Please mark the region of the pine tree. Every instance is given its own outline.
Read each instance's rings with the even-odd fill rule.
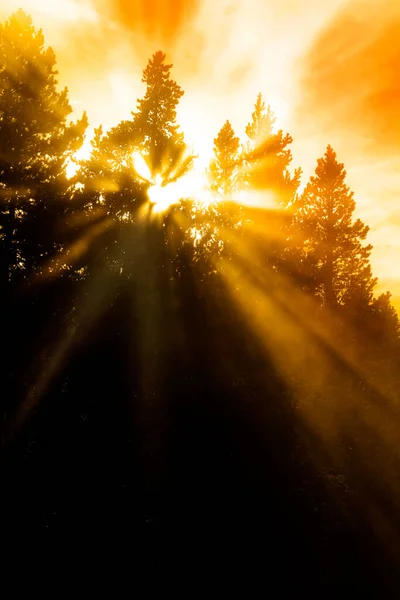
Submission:
[[[43,362],[32,367],[32,357],[45,352],[43,341],[50,332],[56,338],[70,310],[64,301],[73,297],[71,278],[58,276],[56,281],[42,279],[48,285],[39,285],[36,276],[53,273],[70,234],[66,227],[66,216],[72,209],[70,201],[70,183],[66,176],[66,165],[83,142],[87,124],[86,114],[74,124],[66,122],[73,109],[69,105],[67,88],[58,92],[57,83],[56,58],[51,48],[46,48],[42,31],[35,29],[29,16],[20,9],[0,26],[0,280],[2,313],[7,316],[2,333],[7,356],[4,366],[1,395],[4,400],[2,420],[13,410],[15,398],[24,397],[33,384],[27,374],[31,368],[37,373],[45,369],[50,360],[50,355],[43,356]],[[62,275],[64,265],[59,263],[58,275]]]
[[[265,207],[269,210],[255,211],[249,208],[244,209],[244,222],[250,229],[252,233],[252,242],[254,246],[254,258],[260,267],[276,270],[281,263],[288,233],[287,229],[290,216],[287,209],[294,198],[300,182],[301,169],[295,169],[292,175],[289,169],[293,158],[289,147],[293,138],[288,134],[284,135],[281,130],[277,131],[275,126],[276,118],[270,106],[266,106],[260,93],[257,98],[251,120],[246,127],[246,135],[248,139],[242,157],[242,176],[249,194],[257,196],[257,204],[265,202]],[[271,211],[271,200],[273,200],[275,210]]]
[[[274,128],[276,119],[270,106],[266,107],[261,95],[259,93],[251,119],[246,128],[246,134],[249,139],[244,156],[244,165],[246,165],[246,179],[248,187],[255,190],[267,190],[276,194],[279,203],[285,206],[293,199],[298,187],[301,173],[301,169],[296,169],[292,176],[289,170],[289,166],[292,160],[292,154],[288,147],[293,141],[289,134],[284,135],[281,129],[275,133]]]
[[[141,154],[149,168],[149,179],[154,180],[159,173],[164,184],[176,180],[188,171],[191,167],[194,157],[188,153],[182,134],[176,121],[176,111],[179,100],[184,93],[180,87],[170,76],[171,65],[165,64],[165,54],[160,51],[152,55],[143,73],[142,81],[148,85],[145,96],[137,102],[137,111],[132,113],[132,120],[122,122],[104,134],[102,128],[96,129],[92,144],[92,152],[88,161],[82,161],[78,180],[83,183],[89,206],[100,206],[113,218],[130,222],[135,220],[138,207],[148,200],[146,193],[151,182],[145,181],[136,172],[132,155],[137,152]]]
[[[53,227],[65,208],[62,202],[69,184],[65,176],[65,164],[79,148],[83,141],[87,124],[86,114],[77,123],[67,124],[67,117],[73,111],[68,100],[68,90],[57,91],[56,60],[52,48],[45,48],[42,31],[35,29],[29,16],[19,9],[0,28],[0,187],[2,198],[0,213],[1,233],[0,237],[1,277],[4,285],[14,273],[24,274],[33,269],[38,269],[43,260],[57,248]]]
[[[179,126],[176,121],[177,117],[177,106],[184,93],[180,86],[169,76],[173,64],[165,64],[166,55],[161,51],[154,53],[143,73],[142,81],[147,86],[145,96],[137,102],[137,111],[132,113],[133,117],[133,130],[141,149],[148,156],[153,172],[158,172],[164,168],[163,160],[168,160],[168,155],[175,150],[183,146],[183,134],[179,132]]]
[[[323,303],[331,307],[353,303],[366,306],[371,303],[373,291],[376,281],[372,276],[369,258],[373,246],[364,244],[369,228],[359,219],[353,220],[355,205],[353,193],[345,183],[346,173],[343,164],[338,162],[335,151],[329,145],[323,158],[318,159],[315,175],[311,177],[303,193],[294,204],[294,219],[292,224],[293,246],[298,248],[300,265],[311,267],[309,277],[313,282],[316,295],[320,297]]]
[[[273,134],[276,119],[270,106],[266,107],[261,94],[259,92],[254,110],[252,114],[252,119],[246,127],[246,135],[252,143],[254,148],[259,146],[259,145]]]
[[[391,302],[391,292],[386,292],[373,299],[371,305],[371,317],[369,325],[369,331],[372,342],[376,345],[378,341],[387,345],[397,346],[397,352],[398,348],[400,332],[400,324],[397,312]]]
[[[187,228],[186,240],[189,246],[193,246],[192,257],[197,266],[201,264],[205,275],[215,275],[221,266],[221,259],[229,260],[232,255],[232,242],[241,226],[241,207],[232,201],[232,194],[239,189],[241,176],[240,169],[240,142],[228,120],[227,120],[214,140],[214,157],[209,166],[209,180],[210,188],[215,194],[214,201],[202,208],[190,209],[190,202],[186,207],[186,221],[193,226]]]
[[[227,197],[237,190],[239,173],[239,156],[240,140],[235,134],[230,122],[227,120],[214,140],[214,158],[210,165],[211,185],[211,189],[217,192],[223,197]]]

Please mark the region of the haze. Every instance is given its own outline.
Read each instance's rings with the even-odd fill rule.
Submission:
[[[4,21],[16,8],[22,8],[33,16],[35,26],[43,28],[46,42],[54,48],[58,60],[60,85],[68,85],[76,114],[87,109],[91,128],[101,124],[107,128],[128,117],[142,92],[141,73],[151,53],[162,48],[174,66],[173,75],[185,91],[178,117],[187,139],[207,161],[215,136],[226,119],[230,119],[238,135],[242,137],[258,92],[262,92],[277,114],[279,126],[293,135],[294,166],[303,167],[303,185],[329,142],[333,145],[348,172],[348,182],[355,193],[358,214],[371,228],[368,241],[373,244],[372,267],[379,279],[378,292],[391,289],[396,306],[400,307],[400,264],[398,260],[400,217],[398,198],[400,190],[400,85],[398,76],[400,60],[400,6],[396,0],[361,0],[357,2],[338,0],[282,0],[278,3],[265,0],[170,0],[56,0],[2,0],[0,18]]]

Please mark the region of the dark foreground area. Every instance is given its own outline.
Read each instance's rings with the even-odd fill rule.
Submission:
[[[358,518],[356,501],[352,507],[348,492],[329,484],[315,465],[315,456],[323,461],[324,449],[296,416],[289,390],[241,317],[223,295],[200,298],[194,281],[185,283],[185,306],[168,304],[162,297],[163,313],[157,310],[157,295],[148,307],[147,336],[140,338],[131,294],[122,294],[72,354],[36,408],[7,445],[3,454],[4,526],[9,547],[16,545],[33,560],[46,542],[58,557],[80,557],[108,571],[127,565],[127,576],[135,581],[147,572],[157,581],[165,571],[174,583],[188,582],[188,595],[201,584],[211,585],[216,577],[230,587],[243,580],[263,594],[301,593],[322,598],[358,594],[369,597],[396,597],[396,569],[380,550],[367,524]]]

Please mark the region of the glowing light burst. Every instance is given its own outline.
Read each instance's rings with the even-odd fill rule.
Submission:
[[[162,176],[158,175],[155,177],[154,184],[148,189],[148,196],[150,201],[153,205],[153,213],[160,213],[164,212],[175,203],[179,201],[180,197],[176,189],[176,184],[172,183],[163,185],[163,181]]]
[[[191,170],[187,173],[175,180],[164,179],[162,175],[158,174],[153,177],[149,167],[144,158],[140,153],[136,152],[132,155],[134,169],[139,176],[150,184],[148,191],[149,200],[152,205],[152,210],[153,214],[162,214],[172,206],[178,203],[183,199],[189,198],[196,204],[198,208],[203,208],[210,204],[214,200],[209,190],[205,171],[200,162],[195,160]]]

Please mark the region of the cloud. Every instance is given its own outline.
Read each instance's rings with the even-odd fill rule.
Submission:
[[[297,113],[300,120],[305,121],[311,118],[322,129],[345,135],[350,141],[353,136],[368,154],[389,155],[400,151],[400,5],[399,0],[363,0],[349,2],[321,31],[312,44],[302,63],[301,91],[298,102]]]
[[[4,0],[0,9],[0,13],[1,17],[9,17],[11,13],[21,8],[34,17],[49,19],[57,26],[57,23],[83,22],[96,23],[98,15],[93,5],[92,0],[58,0],[55,3],[50,0],[12,0]]]
[[[110,18],[127,34],[131,34],[136,38],[140,37],[146,46],[150,46],[153,51],[160,48],[167,52],[173,50],[179,37],[190,29],[195,18],[200,4],[199,0],[110,0],[106,2],[99,0],[97,2],[98,9]]]
[[[113,0],[110,4],[112,5],[115,16],[123,26],[129,29],[143,29],[148,37],[157,36],[161,36],[165,42],[178,35],[183,26],[189,22],[195,13],[198,6],[198,0],[172,0],[168,1],[162,0],[137,0],[133,2],[130,0]]]

